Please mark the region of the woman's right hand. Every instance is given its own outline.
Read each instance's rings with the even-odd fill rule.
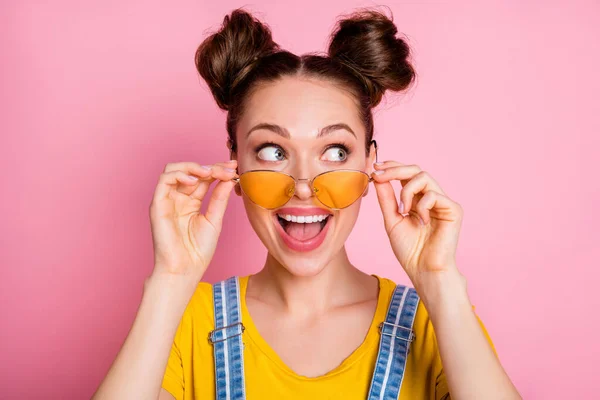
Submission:
[[[154,252],[154,268],[153,275],[162,274],[181,276],[195,285],[199,283],[213,256],[221,230],[223,217],[231,191],[235,184],[232,179],[237,176],[235,170],[237,164],[234,159],[228,162],[204,166],[191,162],[168,163],[160,177],[150,207],[150,215]],[[215,179],[219,181],[212,192],[205,214],[200,213],[201,205],[211,184]]]

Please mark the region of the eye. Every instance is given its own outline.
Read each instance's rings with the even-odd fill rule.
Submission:
[[[269,145],[264,147],[258,151],[258,158],[265,161],[281,161],[285,159],[285,153],[281,147],[272,145]]]
[[[323,158],[327,161],[341,162],[346,160],[348,155],[348,152],[344,147],[340,146],[333,146],[329,148],[328,148],[323,155]]]

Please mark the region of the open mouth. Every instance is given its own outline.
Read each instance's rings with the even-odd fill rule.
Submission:
[[[277,213],[277,218],[279,223],[288,235],[298,240],[303,241],[311,239],[318,235],[326,225],[330,215],[300,216],[290,215],[288,214],[283,216]]]
[[[328,228],[333,217],[329,212],[318,208],[307,209],[293,208],[279,210],[275,215],[276,221],[276,229],[280,235],[284,243],[293,250],[300,251],[309,251],[315,249],[324,241]]]

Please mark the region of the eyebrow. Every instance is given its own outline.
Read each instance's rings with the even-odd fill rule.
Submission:
[[[262,129],[271,131],[289,140],[290,136],[289,131],[285,128],[275,124],[267,123],[259,123],[249,130],[245,137],[248,137],[253,131],[257,130]],[[332,133],[337,130],[345,130],[347,131],[357,138],[355,133],[347,124],[343,123],[335,123],[337,124],[332,124],[325,127],[320,130],[317,136],[319,138]]]

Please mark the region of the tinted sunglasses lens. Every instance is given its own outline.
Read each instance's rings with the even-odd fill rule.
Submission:
[[[361,197],[365,190],[369,182],[369,178],[366,174],[359,171],[331,171],[318,176],[314,180],[313,184],[315,191],[315,195],[319,201],[330,208],[341,209],[349,206]]]
[[[280,207],[287,203],[294,194],[295,183],[293,178],[285,174],[274,171],[250,171],[240,175],[239,183],[244,194],[253,202],[258,205],[267,209],[272,209]]]

